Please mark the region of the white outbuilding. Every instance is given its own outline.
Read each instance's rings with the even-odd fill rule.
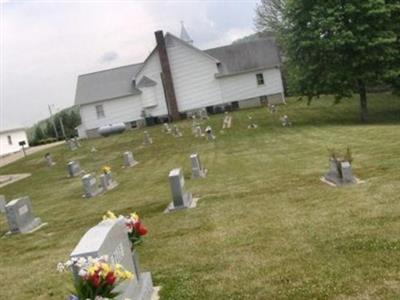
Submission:
[[[21,143],[24,143],[24,147],[27,148],[29,147],[27,136],[26,132],[24,128],[17,128],[13,129],[6,129],[2,131],[0,131],[0,157],[3,156],[20,151],[22,148]]]
[[[156,45],[144,62],[96,72],[78,76],[75,104],[79,106],[82,123],[78,129],[80,137],[93,137],[98,135],[98,128],[105,125],[124,122],[128,127],[135,127],[144,117],[165,118],[176,120],[185,114],[204,108],[211,112],[215,109],[226,106],[243,107],[259,105],[263,102],[274,103],[284,101],[284,92],[281,73],[281,63],[278,49],[273,39],[269,38],[261,38],[254,40],[205,50],[201,50],[194,46],[193,42],[183,25],[180,38],[169,33],[165,34],[161,31],[155,32]]]

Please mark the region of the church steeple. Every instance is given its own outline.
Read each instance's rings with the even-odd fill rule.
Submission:
[[[193,40],[192,40],[184,26],[184,22],[182,21],[181,21],[181,28],[180,39],[181,39],[186,42],[190,44],[193,44]]]

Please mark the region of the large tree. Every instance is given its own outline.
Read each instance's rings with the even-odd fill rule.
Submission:
[[[399,41],[400,7],[399,0],[287,0],[283,1],[273,0],[262,0],[267,3],[273,4],[281,10],[271,10],[275,15],[266,20],[266,24],[273,26],[278,33],[286,55],[288,59],[288,67],[292,89],[295,88],[297,92],[307,96],[311,99],[322,94],[333,94],[338,99],[349,96],[355,92],[360,95],[361,120],[366,122],[368,113],[367,98],[367,87],[389,81],[399,76],[399,64],[400,56]],[[258,16],[258,26],[261,24]],[[276,3],[285,4],[277,6]]]

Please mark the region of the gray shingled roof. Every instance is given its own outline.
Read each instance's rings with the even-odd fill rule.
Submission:
[[[280,61],[276,44],[272,39],[260,39],[252,41],[239,43],[231,45],[205,50],[204,52],[217,59],[222,63],[220,69],[221,75],[226,75],[238,73],[248,70],[266,68],[271,68],[280,65]]]
[[[76,91],[75,104],[80,105],[87,104],[103,100],[115,98],[132,95],[141,94],[140,90],[134,87],[132,83],[132,79],[143,65],[143,63],[139,63],[101,71],[85,74],[79,76]]]
[[[129,65],[82,75],[79,76],[76,91],[75,104],[80,105],[87,104],[103,100],[112,99],[132,95],[140,94],[142,92],[132,84],[136,75],[141,69],[144,63]],[[262,68],[271,68],[280,65],[278,50],[275,43],[272,39],[258,39],[258,40],[246,42],[205,50],[203,52],[220,62],[220,76],[229,75]],[[143,78],[139,86],[150,86],[156,84],[150,78]],[[194,47],[184,42],[187,46]]]

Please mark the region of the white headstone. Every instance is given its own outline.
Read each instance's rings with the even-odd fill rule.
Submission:
[[[134,274],[134,277],[130,280],[122,282],[115,290],[120,293],[115,299],[120,300],[130,299],[134,300],[150,300],[154,291],[150,272],[145,273],[141,273],[136,252],[131,253],[131,245],[127,235],[123,219],[109,220],[103,221],[86,232],[70,255],[71,258],[86,257],[84,258],[107,256],[109,257],[109,263],[113,265],[120,264],[128,271]]]
[[[217,138],[213,135],[213,131],[211,127],[212,126],[207,126],[205,130],[207,139],[208,141],[212,141],[216,139]]]

